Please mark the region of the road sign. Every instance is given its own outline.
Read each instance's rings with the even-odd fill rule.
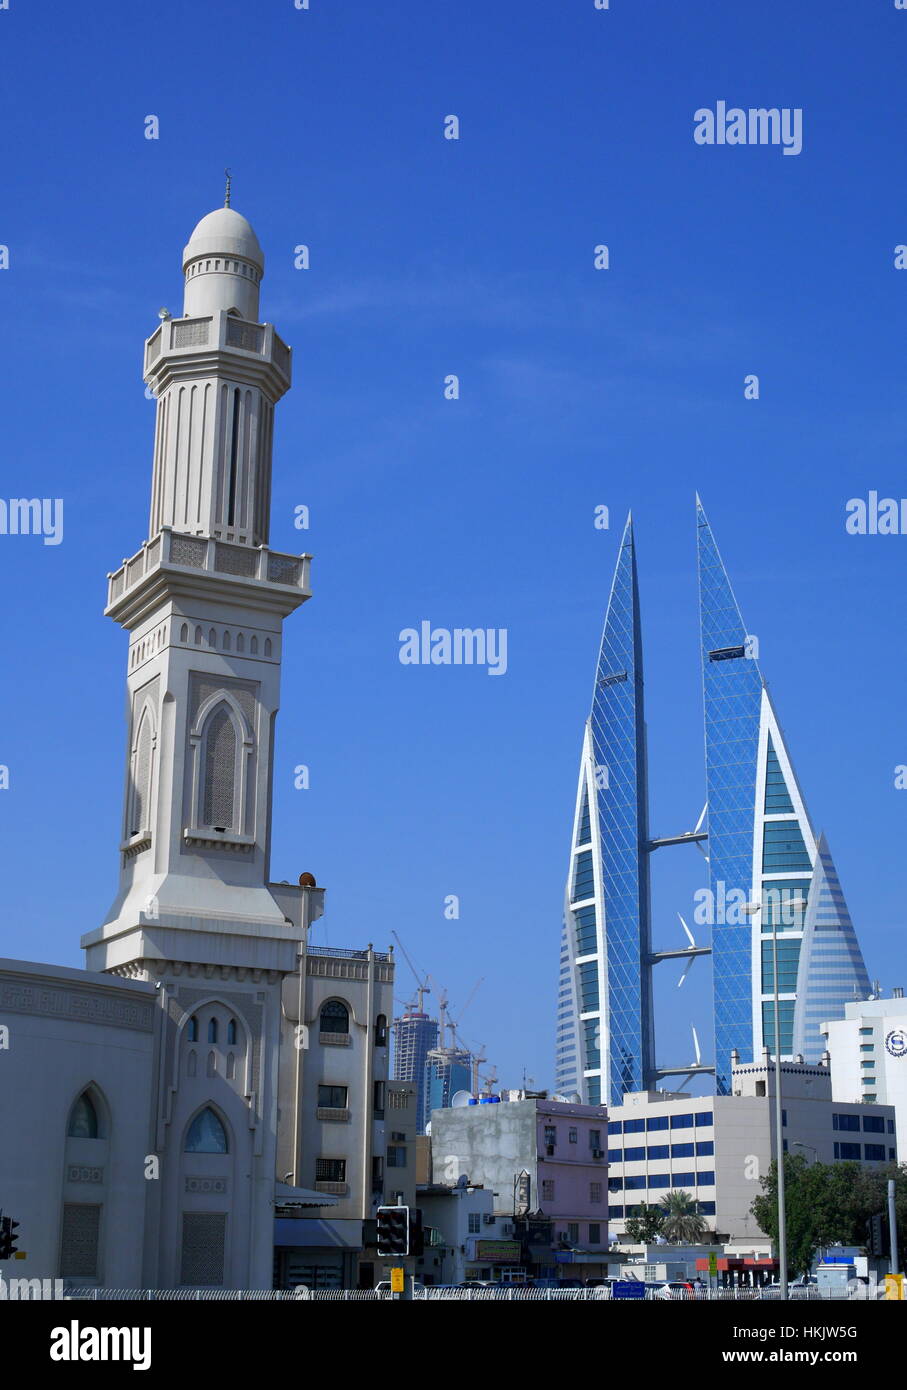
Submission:
[[[403,1267],[392,1267],[390,1272],[391,1276],[391,1291],[394,1293],[403,1293],[405,1289],[405,1272]]]
[[[646,1286],[642,1281],[636,1280],[619,1281],[612,1285],[611,1299],[646,1299]]]
[[[900,1301],[904,1299],[904,1291],[903,1286],[904,1276],[900,1274],[889,1274],[885,1276],[885,1299],[889,1301]]]

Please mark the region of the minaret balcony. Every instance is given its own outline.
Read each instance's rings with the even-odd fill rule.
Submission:
[[[108,600],[106,614],[120,621],[132,612],[140,598],[157,596],[163,588],[210,588],[259,590],[262,605],[290,613],[311,595],[309,580],[311,555],[294,555],[275,551],[266,546],[253,547],[175,531],[166,525],[132,557],[124,561],[118,571],[108,574]]]
[[[249,363],[264,363],[276,370],[280,378],[280,395],[291,385],[292,351],[270,324],[260,324],[244,320],[226,311],[212,316],[164,320],[145,345],[144,376],[146,381],[159,375],[166,364],[178,370],[181,359],[192,361],[222,352],[248,359]]]

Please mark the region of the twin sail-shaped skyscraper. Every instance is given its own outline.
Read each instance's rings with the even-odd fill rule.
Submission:
[[[701,654],[704,697],[706,809],[695,832],[652,840],[649,830],[640,609],[632,521],[628,520],[620,546],[602,636],[591,712],[585,727],[571,846],[561,949],[556,1054],[556,1091],[579,1094],[585,1103],[618,1105],[627,1092],[648,1089],[664,1077],[713,1068],[656,1065],[651,971],[660,960],[711,953],[713,974],[714,1067],[718,1094],[729,1093],[732,1050],[743,1063],[756,1060],[765,1046],[775,1053],[775,950],[777,954],[780,1055],[816,1063],[824,1049],[819,1023],[843,1017],[845,1004],[870,993],[867,972],[827,843],[812,826],[757,659],[758,643],[747,633],[708,521],[697,497]],[[711,925],[711,945],[668,951],[653,950],[649,860],[654,849],[689,842],[700,843],[707,857],[708,889],[700,895]]]

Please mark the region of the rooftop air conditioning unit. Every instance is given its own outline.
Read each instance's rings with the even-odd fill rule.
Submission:
[[[494,1214],[487,1213],[483,1215],[483,1225],[494,1225],[495,1221],[495,1217]]]

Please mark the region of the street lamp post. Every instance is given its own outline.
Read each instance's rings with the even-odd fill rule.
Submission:
[[[772,942],[774,1001],[775,1083],[775,1146],[777,1181],[778,1235],[779,1274],[780,1298],[785,1301],[788,1297],[787,1246],[783,1138],[783,1121],[781,1079],[780,1008],[777,948],[777,930],[778,912],[772,911]]]

